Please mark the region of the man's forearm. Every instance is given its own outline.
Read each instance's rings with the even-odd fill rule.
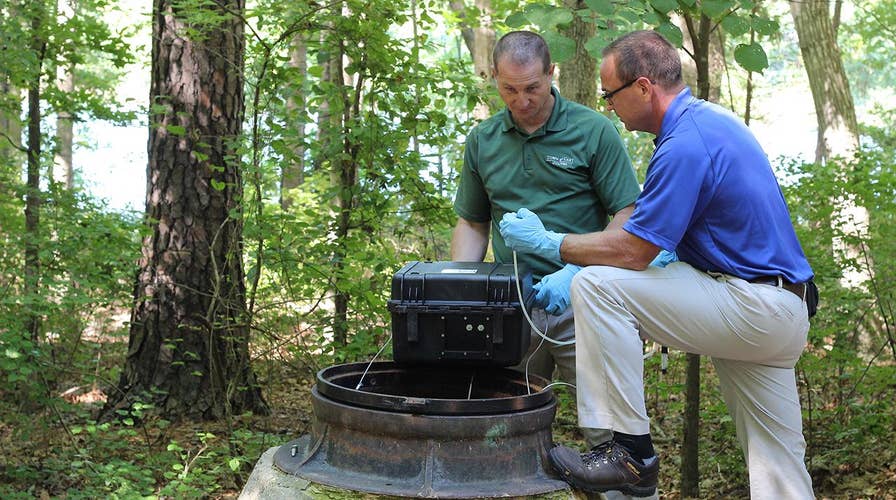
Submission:
[[[625,207],[617,212],[610,221],[605,230],[614,229],[621,229],[624,223],[629,219],[632,214],[634,210],[634,204]]]
[[[659,251],[658,247],[619,228],[612,228],[608,226],[607,230],[585,234],[569,234],[563,239],[560,249],[562,261],[583,266],[594,265],[605,265],[636,270],[646,269],[649,264]]]
[[[485,256],[489,239],[490,227],[490,222],[480,223],[468,221],[464,219],[459,219],[452,234],[451,247],[451,260],[456,261],[482,261]]]

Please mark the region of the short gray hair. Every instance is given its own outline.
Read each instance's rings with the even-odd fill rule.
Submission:
[[[535,61],[541,61],[545,75],[550,72],[551,60],[549,49],[544,39],[538,34],[528,31],[513,31],[503,36],[496,44],[493,50],[493,70],[497,73],[498,62],[503,58],[509,58],[512,63],[519,65],[525,65]]]
[[[618,38],[601,51],[604,58],[610,55],[614,55],[617,75],[620,81],[627,82],[643,76],[665,89],[672,89],[682,85],[682,70],[680,57],[675,47],[657,31],[642,30],[628,33]]]

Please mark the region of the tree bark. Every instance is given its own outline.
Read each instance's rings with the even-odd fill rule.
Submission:
[[[22,128],[21,115],[21,104],[20,91],[9,82],[8,75],[0,75],[0,96],[10,102],[14,102],[18,105],[10,109],[0,109],[0,195],[8,200],[13,199],[15,195],[10,185],[10,180],[18,178],[23,159],[22,153],[26,150],[21,143]]]
[[[41,113],[40,106],[41,92],[40,83],[41,79],[37,77],[30,82],[28,90],[28,132],[25,207],[24,211],[25,223],[24,264],[24,294],[30,305],[25,308],[25,330],[34,344],[40,341],[41,315],[38,307],[40,292],[40,213],[42,201],[40,185],[41,131]],[[43,23],[39,12],[35,12],[31,22],[32,36],[30,49],[37,60],[36,76],[41,74],[46,43],[40,35]]]
[[[304,160],[305,150],[304,144],[305,136],[305,123],[306,107],[305,102],[307,74],[307,47],[304,34],[298,34],[293,38],[290,59],[290,66],[296,69],[300,83],[292,92],[287,101],[288,116],[293,117],[294,131],[294,144],[292,148],[293,156],[292,161],[285,164],[281,173],[280,194],[280,204],[282,209],[286,210],[291,206],[292,200],[289,195],[289,191],[298,187],[304,182],[304,172],[305,164]]]
[[[249,334],[242,259],[242,225],[239,214],[243,183],[236,148],[244,117],[243,74],[244,40],[242,23],[234,13],[243,12],[244,0],[223,0],[204,7],[223,20],[212,27],[188,22],[172,0],[154,0],[151,93],[153,108],[150,131],[146,210],[153,232],[144,241],[139,273],[136,281],[128,353],[118,392],[112,394],[104,412],[107,416],[138,401],[150,402],[168,418],[215,419],[247,411],[268,412],[249,362]],[[205,30],[201,39],[191,39],[187,28]]]
[[[829,2],[820,0],[790,1],[790,8],[799,40],[800,49],[813,97],[818,123],[819,132],[816,150],[816,161],[821,162],[836,156],[851,157],[858,148],[858,125],[848,79],[842,61],[829,9]]]
[[[67,111],[61,110],[57,113],[56,128],[56,152],[54,162],[54,170],[53,181],[60,183],[67,189],[72,189],[74,184],[73,177],[73,116]],[[58,82],[59,90],[65,93],[70,93],[74,91],[74,80],[73,67],[64,69]]]
[[[56,124],[56,149],[52,181],[61,183],[66,189],[70,189],[74,186],[73,177],[73,115],[66,110],[58,110]],[[75,89],[74,64],[69,64],[59,68],[58,73],[57,86],[60,92],[70,95]],[[75,17],[76,0],[56,2],[60,26],[66,19]]]
[[[820,0],[790,1],[790,9],[798,36],[800,49],[813,98],[818,126],[816,153],[816,162],[821,163],[838,157],[852,160],[859,147],[858,125],[848,79],[843,65],[840,51],[837,44],[834,24],[829,9],[829,2]],[[846,199],[832,200],[837,208],[834,220],[845,234],[867,234],[870,217],[867,209],[858,205],[850,195]],[[841,285],[850,288],[862,288],[870,280],[872,267],[870,263],[864,268],[855,268],[844,264]],[[861,250],[838,238],[833,242],[835,249],[846,258],[840,262],[856,261],[863,262]]]
[[[350,92],[350,81],[344,73],[343,58],[346,52],[340,39],[331,74],[335,88],[340,89],[334,99],[339,99],[339,107],[342,115],[331,117],[339,126],[333,130],[342,138],[338,143],[342,148],[331,162],[330,176],[332,185],[336,189],[334,218],[332,222],[332,232],[335,236],[332,258],[335,288],[334,301],[333,334],[334,341],[337,346],[345,346],[348,342],[348,311],[351,298],[349,292],[339,285],[344,281],[343,274],[348,256],[347,241],[351,227],[351,217],[354,206],[357,178],[356,148],[353,142],[350,128],[354,109],[351,103],[360,101],[361,71],[356,75],[358,79],[354,93]]]
[[[464,0],[451,0],[451,8],[458,13],[461,23],[461,34],[470,53],[473,61],[475,74],[480,78],[480,85],[484,93],[491,81],[493,64],[492,54],[496,41],[496,34],[493,26],[492,17],[493,12],[491,0],[475,0],[475,6],[479,12],[479,17],[474,24],[466,15],[466,6]],[[476,120],[483,120],[489,117],[492,112],[492,106],[486,102],[479,102],[474,109],[473,116]]]
[[[686,358],[687,362],[685,389],[686,394],[682,450],[681,455],[681,492],[683,497],[699,497],[699,442],[701,355],[689,353]],[[692,45],[692,58],[696,67],[696,78],[697,96],[709,101],[712,86],[710,80],[710,57],[712,42],[712,22],[707,16],[702,15],[696,20],[690,16],[685,16],[684,21],[687,28],[685,32]],[[718,95],[718,84],[716,92]]]
[[[569,61],[561,64],[561,69],[559,78],[560,92],[564,97],[593,109],[597,109],[597,66],[595,58],[590,55],[584,46],[595,33],[595,25],[580,16],[576,16],[571,24],[564,30],[564,34],[576,42],[575,56]],[[580,10],[588,7],[583,0],[564,0],[564,5],[571,10]]]

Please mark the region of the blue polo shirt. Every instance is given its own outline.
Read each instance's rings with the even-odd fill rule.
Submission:
[[[751,132],[740,119],[722,107],[693,97],[689,88],[684,88],[665,112],[660,132],[654,141],[656,148],[649,165],[642,194],[638,198],[633,215],[623,226],[625,230],[662,248],[676,251],[680,260],[700,270],[721,272],[745,279],[780,275],[792,282],[805,282],[814,276],[796,236],[783,195],[765,153]]]

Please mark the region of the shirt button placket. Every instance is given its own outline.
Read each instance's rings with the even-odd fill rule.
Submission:
[[[523,157],[522,159],[524,173],[531,174],[533,166],[534,165],[532,156],[533,152],[530,143],[527,139],[523,144],[522,153]]]

